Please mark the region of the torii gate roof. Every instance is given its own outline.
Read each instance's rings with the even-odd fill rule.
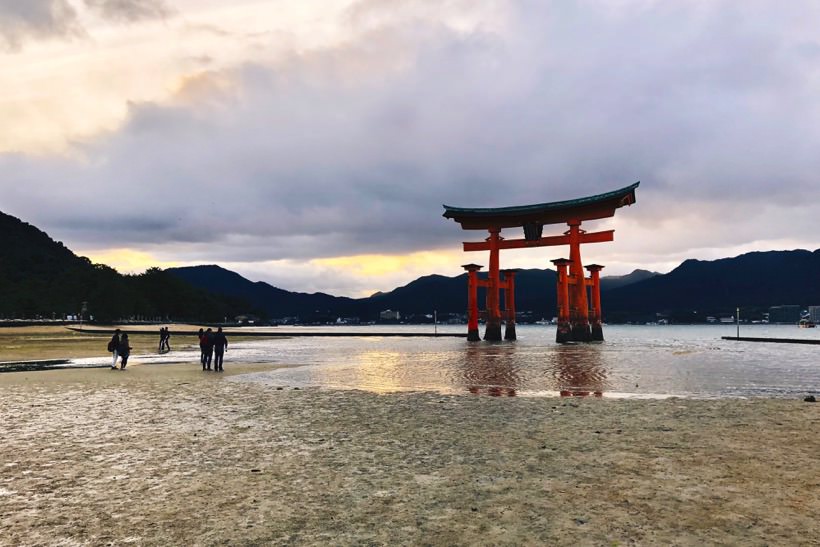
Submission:
[[[615,210],[623,206],[636,203],[635,191],[641,182],[637,182],[629,186],[609,192],[577,199],[519,206],[492,208],[465,208],[442,205],[445,209],[444,217],[452,219],[461,224],[463,229],[486,229],[491,227],[502,228],[520,227],[526,224],[560,224],[573,219],[578,221],[600,219],[614,216]]]

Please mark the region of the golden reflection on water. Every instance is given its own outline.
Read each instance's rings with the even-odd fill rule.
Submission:
[[[400,381],[402,361],[407,355],[396,351],[368,350],[357,355],[359,366],[353,368],[351,381],[356,389],[361,389],[377,393],[389,393],[399,391],[405,388]]]
[[[603,347],[595,344],[533,346],[507,342],[497,343],[479,342],[446,351],[425,351],[411,352],[377,347],[359,348],[344,358],[353,360],[320,370],[326,385],[339,385],[383,394],[409,390],[439,389],[444,385],[474,394],[511,397],[533,391],[552,392],[568,397],[602,396],[607,386],[607,372]]]

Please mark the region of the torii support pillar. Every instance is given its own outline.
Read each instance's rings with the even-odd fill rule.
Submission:
[[[592,341],[603,341],[602,322],[602,314],[600,292],[600,271],[605,267],[597,264],[587,265],[586,269],[590,272],[591,309],[590,312],[591,334]]]
[[[518,270],[512,269],[501,270],[505,279],[504,283],[505,293],[506,322],[504,340],[516,340],[516,320],[515,297],[515,275]]]
[[[556,266],[557,276],[557,325],[556,342],[561,343],[565,343],[572,340],[572,332],[569,314],[569,291],[568,274],[567,270],[571,261],[563,258],[551,261]]]
[[[462,266],[468,273],[468,307],[467,311],[468,319],[468,330],[467,341],[480,341],[479,330],[477,293],[478,283],[477,272],[483,267],[475,264],[468,264]]]

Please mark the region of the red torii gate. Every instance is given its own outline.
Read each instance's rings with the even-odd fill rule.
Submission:
[[[462,208],[445,205],[444,217],[454,219],[464,230],[488,230],[489,236],[484,242],[463,242],[464,251],[490,251],[488,276],[486,280],[478,280],[479,265],[469,264],[463,266],[468,273],[468,340],[479,341],[477,291],[478,286],[486,287],[486,317],[485,340],[500,341],[501,337],[500,291],[505,289],[506,315],[506,339],[515,339],[514,270],[500,270],[499,258],[500,250],[563,245],[570,245],[570,258],[553,260],[557,271],[558,332],[556,338],[557,342],[602,340],[600,293],[600,265],[588,265],[591,277],[586,279],[580,253],[580,244],[614,241],[614,230],[587,232],[580,228],[582,221],[613,217],[617,208],[635,203],[635,193],[640,181],[624,188],[602,194],[571,200],[521,206],[493,208]],[[570,227],[563,235],[542,237],[543,225],[565,223]],[[524,239],[504,239],[500,234],[502,229],[524,227]],[[591,289],[591,298],[587,297],[587,287]]]

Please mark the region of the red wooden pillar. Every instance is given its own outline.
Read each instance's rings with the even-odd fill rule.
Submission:
[[[515,297],[515,275],[518,270],[512,269],[506,269],[502,271],[505,278],[505,294],[506,322],[504,340],[516,340],[516,320]]]
[[[468,273],[468,307],[467,311],[468,319],[468,341],[480,341],[479,330],[477,293],[478,283],[477,272],[483,267],[475,264],[468,264],[462,266]]]
[[[600,294],[600,271],[605,267],[597,264],[593,264],[586,267],[587,270],[590,271],[591,283],[590,287],[591,291],[591,297],[592,301],[590,323],[591,321],[591,339],[597,341],[603,341],[602,324],[602,314]]]
[[[499,267],[499,258],[500,228],[489,228],[489,234],[490,258],[489,262],[488,283],[486,298],[486,310],[487,314],[484,339],[491,341],[501,341],[501,317],[499,301],[500,276]]]
[[[590,341],[590,330],[588,312],[588,302],[584,268],[581,260],[580,249],[581,222],[577,220],[568,221],[569,228],[570,258],[571,262],[570,269],[571,284],[573,285],[570,295],[570,320],[572,332],[572,341]]]
[[[571,329],[569,309],[569,288],[567,268],[572,261],[562,258],[551,261],[556,266],[557,276],[557,327],[556,342],[560,343],[564,343],[571,340]]]

